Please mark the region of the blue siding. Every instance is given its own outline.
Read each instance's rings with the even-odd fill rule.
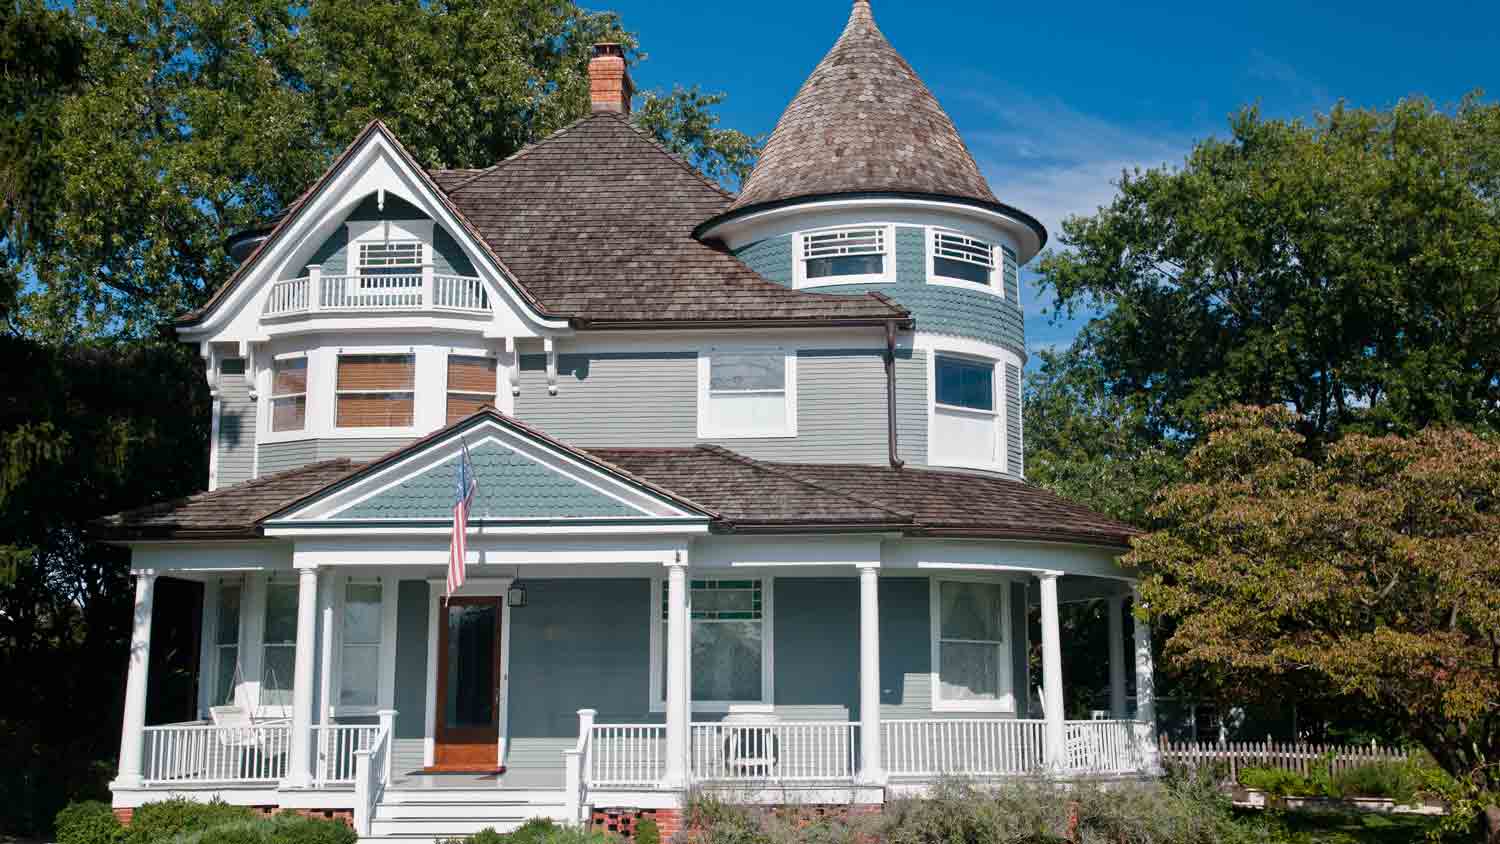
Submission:
[[[741,248],[734,253],[744,263],[764,278],[789,287],[793,285],[792,236],[787,235],[782,237],[769,238]]]
[[[620,502],[497,444],[487,443],[472,450],[471,457],[479,488],[472,506],[474,515],[488,518],[592,518],[637,516],[641,514]],[[453,506],[457,462],[449,460],[380,493],[343,512],[339,517],[355,519],[440,519],[450,517]]]
[[[425,734],[426,712],[426,681],[428,646],[429,606],[429,585],[421,580],[399,582],[397,608],[396,674],[394,705],[398,713],[395,722],[394,735],[395,739],[422,739]]]
[[[471,276],[478,274],[452,235],[440,226],[434,226],[433,260],[436,273]],[[383,213],[379,208],[376,196],[372,195],[363,200],[347,217],[345,221],[393,220],[422,220],[429,219],[425,213],[398,197],[387,196]],[[306,263],[321,265],[325,274],[342,276],[348,269],[348,229],[341,225],[317,248]]]
[[[807,718],[858,719],[859,613],[858,579],[847,578],[781,578],[774,581],[774,639],[775,701],[777,713],[787,720]]]

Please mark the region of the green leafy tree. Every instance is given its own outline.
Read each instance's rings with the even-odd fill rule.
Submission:
[[[689,90],[676,85],[670,93],[646,92],[633,117],[633,122],[653,135],[670,151],[690,161],[709,178],[735,188],[748,177],[757,158],[762,141],[737,130],[721,128],[715,109],[726,97],[721,93],[702,93],[696,85]]]
[[[1418,98],[1381,112],[1339,107],[1312,123],[1268,119],[1249,108],[1233,119],[1229,138],[1200,141],[1181,167],[1124,173],[1115,200],[1094,215],[1065,220],[1060,240],[1068,249],[1051,253],[1040,263],[1041,282],[1055,291],[1064,313],[1085,305],[1105,310],[1081,340],[1114,396],[1140,402],[1150,428],[1192,437],[1205,413],[1239,402],[1286,405],[1297,411],[1300,429],[1314,446],[1344,431],[1411,432],[1433,422],[1500,428],[1500,107],[1471,97],[1449,112]]]
[[[1310,461],[1300,419],[1285,408],[1240,408],[1209,416],[1210,433],[1187,458],[1185,481],[1167,491],[1150,512],[1161,527],[1137,541],[1124,563],[1143,572],[1143,594],[1149,614],[1173,625],[1164,653],[1175,667],[1210,677],[1241,700],[1336,700],[1353,716],[1388,725],[1425,747],[1445,770],[1464,779],[1495,808],[1500,790],[1500,590],[1500,441],[1455,429],[1430,429],[1408,438],[1351,434],[1328,446],[1320,461]],[[1500,840],[1500,809],[1489,809],[1489,841]]]

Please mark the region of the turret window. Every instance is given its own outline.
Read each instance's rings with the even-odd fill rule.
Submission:
[[[802,286],[813,286],[825,284],[842,284],[889,280],[889,273],[893,263],[890,251],[892,237],[888,226],[878,225],[817,230],[802,233],[798,239],[797,283]]]
[[[1001,472],[1004,462],[1004,444],[1002,434],[1003,381],[995,360],[974,355],[938,351],[931,359],[931,402],[929,438],[929,460],[932,465],[965,467]]]
[[[956,232],[933,229],[931,243],[932,264],[931,277],[988,286],[993,284],[996,268],[995,247],[988,242]]]

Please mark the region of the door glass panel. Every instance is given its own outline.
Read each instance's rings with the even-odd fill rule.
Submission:
[[[495,658],[497,643],[497,605],[455,605],[447,607],[447,651],[445,655],[447,676],[444,706],[446,725],[451,728],[482,727],[495,723]]]

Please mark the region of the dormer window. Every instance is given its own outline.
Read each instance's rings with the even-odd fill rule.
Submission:
[[[422,304],[423,270],[431,263],[434,225],[432,220],[362,220],[348,222],[349,246],[347,253],[348,294],[361,304],[373,307],[410,307]]]
[[[938,282],[950,281],[990,287],[1003,296],[1003,292],[996,286],[997,270],[996,249],[993,244],[958,232],[932,228],[930,243],[930,277]]]
[[[366,279],[394,275],[411,275],[420,274],[424,260],[424,245],[421,241],[405,240],[403,241],[365,242],[359,243],[358,274]]]
[[[796,263],[796,286],[811,286],[890,281],[894,263],[891,248],[894,237],[888,225],[831,228],[804,232],[798,236],[798,259]]]

